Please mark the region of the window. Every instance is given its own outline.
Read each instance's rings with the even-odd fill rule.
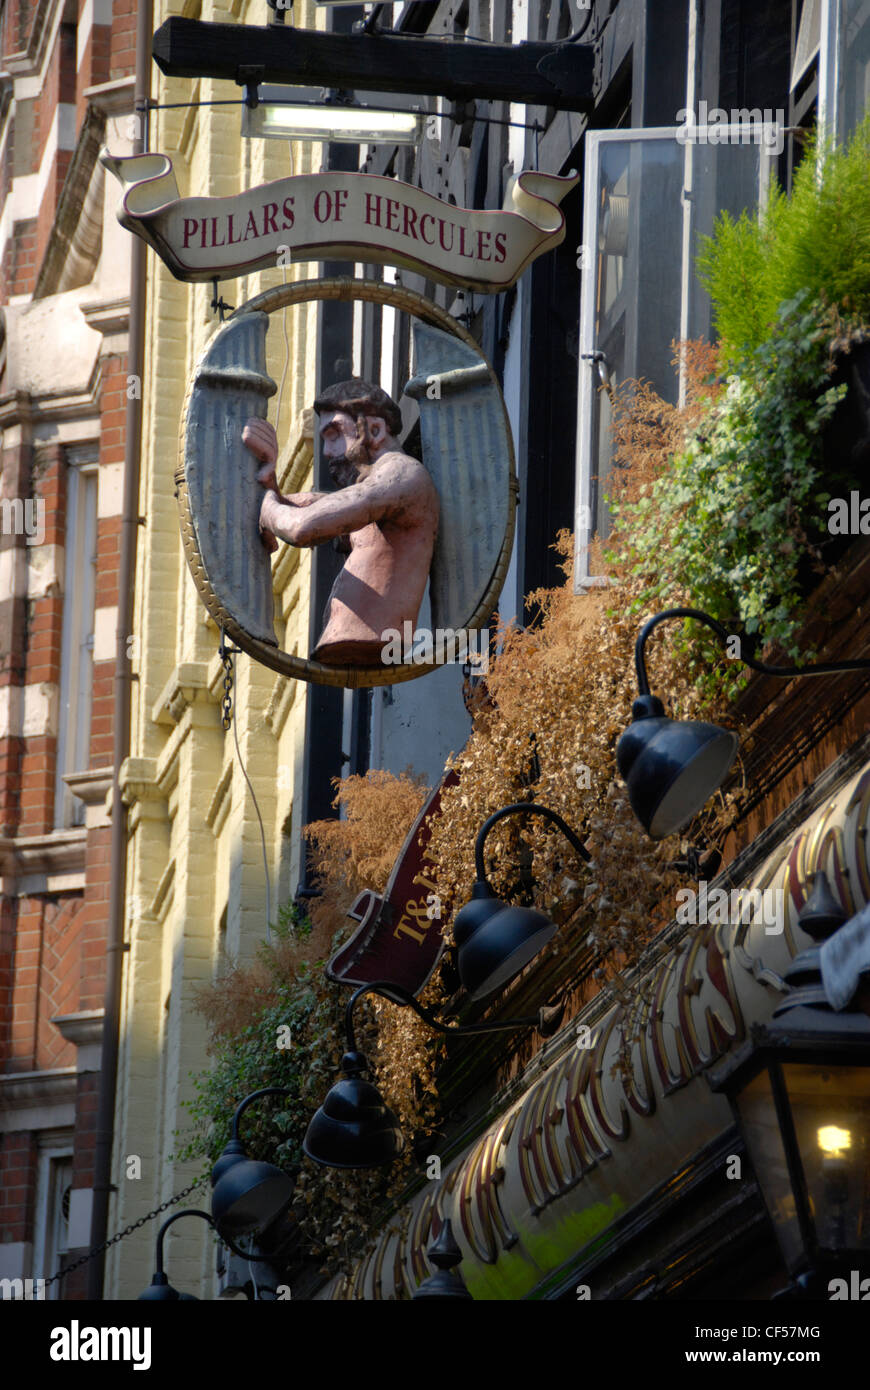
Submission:
[[[711,336],[710,303],[697,278],[694,265],[701,235],[711,233],[716,215],[723,209],[735,215],[764,203],[773,162],[780,151],[781,130],[770,125],[696,126],[691,140],[675,127],[587,132],[586,147],[580,329],[580,380],[578,389],[575,589],[604,582],[589,574],[588,545],[594,532],[605,539],[611,530],[605,492],[611,467],[610,390],[626,380],[643,377],[666,399],[677,403],[686,386],[672,364],[674,341]]]
[[[64,598],[55,805],[55,825],[66,829],[84,822],[85,807],[69,790],[63,780],[64,775],[86,770],[89,763],[90,722],[93,667],[97,533],[97,486],[96,446],[68,450]]]
[[[839,10],[836,87],[838,95],[838,103],[836,137],[840,141],[846,140],[860,122],[870,105],[870,0],[839,0],[839,6],[831,1],[831,11]]]
[[[40,1154],[38,1162],[36,1213],[34,1236],[33,1280],[50,1278],[65,1266],[69,1244],[69,1211],[73,1174],[72,1144],[63,1142],[56,1132],[51,1138],[51,1147],[46,1147]],[[63,1297],[63,1280],[46,1289],[46,1297],[56,1299]]]

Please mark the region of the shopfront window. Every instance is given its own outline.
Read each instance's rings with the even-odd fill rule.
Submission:
[[[695,125],[689,139],[686,127],[593,132],[587,133],[580,330],[580,377],[578,394],[575,576],[578,590],[600,581],[589,570],[587,547],[593,533],[605,539],[610,529],[607,494],[612,452],[610,390],[635,377],[649,381],[665,400],[680,401],[686,384],[672,363],[676,341],[711,337],[711,305],[694,272],[701,235],[711,233],[718,212],[754,212],[765,202],[773,165],[782,148],[783,134],[777,125]]]

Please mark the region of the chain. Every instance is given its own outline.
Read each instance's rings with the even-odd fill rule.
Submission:
[[[223,687],[224,693],[222,703],[223,710],[222,719],[222,727],[226,732],[230,729],[232,721],[232,703],[233,669],[232,657],[227,653],[223,658],[224,673]]]
[[[229,730],[232,724],[233,655],[239,649],[227,645],[225,632],[222,628],[219,649],[219,653],[224,669],[222,709],[222,726],[225,732]]]
[[[183,1190],[165,1201],[155,1209],[139,1219],[99,1246],[94,1248],[65,1268],[41,1283],[44,1288],[51,1284],[67,1276],[72,1272],[126,1237],[187,1196],[207,1179],[208,1174],[203,1174]]]

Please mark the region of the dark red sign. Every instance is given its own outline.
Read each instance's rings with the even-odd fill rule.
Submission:
[[[457,783],[458,776],[452,769],[443,778],[421,810],[396,861],[383,897],[367,890],[357,897],[347,915],[360,923],[359,928],[329,962],[326,973],[335,981],[355,986],[380,980],[393,982],[413,994],[420,992],[435,967],[443,948],[442,928],[446,919],[439,895],[433,867],[425,855],[430,837],[425,821],[439,810],[442,790]]]

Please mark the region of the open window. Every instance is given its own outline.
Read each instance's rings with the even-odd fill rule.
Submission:
[[[761,208],[766,200],[774,163],[783,148],[784,133],[778,125],[761,122],[587,132],[583,228],[575,514],[575,592],[606,581],[590,573],[588,547],[593,534],[605,540],[611,528],[606,496],[612,459],[610,391],[633,377],[648,380],[662,397],[675,403],[684,397],[685,381],[672,364],[675,341],[711,336],[711,304],[694,271],[701,235],[711,233],[717,214],[724,209],[733,215]]]

